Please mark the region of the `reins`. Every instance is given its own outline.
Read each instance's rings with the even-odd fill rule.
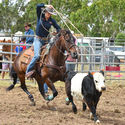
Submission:
[[[45,66],[49,68],[53,68],[57,70],[61,73],[63,79],[63,71],[65,67],[65,65],[63,66],[64,65],[59,66],[52,64],[53,65],[44,63],[45,58],[45,56],[43,57],[44,59],[41,60],[43,61],[39,63],[42,63],[41,69],[44,65]],[[64,53],[57,45],[58,41],[60,37],[53,42],[53,46],[51,48],[55,46],[58,52],[59,51],[64,57],[64,61],[66,61],[66,60],[68,56],[69,55],[65,55],[65,51]],[[70,53],[70,49],[75,46],[77,46],[75,44],[71,44],[70,47],[67,47],[67,41],[65,40],[66,45],[65,43],[66,50],[67,49]],[[50,51],[51,51],[51,50],[50,49]]]
[[[56,43],[58,42],[54,42],[55,47],[57,48],[60,53],[62,53],[63,56],[65,56],[65,61],[67,59],[68,55],[67,55],[59,49],[59,48]],[[67,47],[67,40],[65,40],[66,42],[65,46],[67,51],[70,53],[70,49],[75,46],[76,46],[78,45],[72,44],[71,43],[70,47]]]
[[[49,33],[49,32],[44,26],[42,22],[42,15],[45,10],[46,9],[42,9],[40,16],[40,22],[43,28]]]
[[[65,16],[61,13],[59,12],[53,7],[53,8],[55,11],[59,16],[64,23],[70,31],[71,31],[71,30],[67,24],[65,20],[67,20],[78,32],[83,38],[84,36],[73,23]],[[94,49],[93,48],[90,44],[89,42],[88,44],[92,50],[93,53],[95,53]],[[86,49],[85,46],[84,48]],[[64,18],[64,19],[63,20],[63,18]]]

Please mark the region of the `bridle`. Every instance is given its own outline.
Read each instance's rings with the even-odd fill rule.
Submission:
[[[64,69],[66,68],[64,64],[64,66],[62,65],[60,66],[52,64],[48,64],[42,63],[44,64],[40,67],[42,68],[43,66],[47,66],[46,67],[55,69],[59,71],[61,75],[61,79],[63,80],[64,76]],[[57,47],[58,40],[59,39],[55,40],[53,43],[53,47],[55,44],[55,46],[60,53],[64,56],[64,61],[66,61],[66,60],[68,56],[69,55],[66,55],[64,51],[58,46]],[[63,39],[65,40],[65,47],[66,49],[65,50],[69,52],[70,53],[71,53],[70,50],[72,47],[76,46],[75,43],[72,43],[69,47],[68,45],[69,40],[70,39],[66,40],[63,35]],[[59,38],[60,38],[60,37],[59,36]]]
[[[70,53],[71,53],[70,50],[71,48],[76,46],[78,46],[73,43],[68,47],[68,40],[64,39],[65,41],[65,47],[67,52]],[[57,46],[57,42],[54,42],[54,44],[60,53],[62,53],[63,56],[66,56],[64,52]]]

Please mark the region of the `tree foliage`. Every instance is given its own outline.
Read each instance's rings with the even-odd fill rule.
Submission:
[[[125,33],[120,32],[120,33],[117,34],[116,39],[115,41],[116,45],[122,45],[123,46],[125,42]]]
[[[16,29],[14,28],[17,27],[20,29],[18,24],[18,20],[22,19],[21,18],[20,12],[24,10],[25,6],[24,5],[24,1],[26,0],[18,0],[18,2],[14,3],[10,0],[5,0],[1,3],[0,4],[0,16],[1,14],[0,18],[1,22],[0,20],[0,30],[4,32],[8,32],[12,33],[15,32]]]
[[[117,33],[124,30],[125,28],[125,23],[124,25],[125,19],[125,0],[93,0],[93,2],[89,7],[88,2],[88,0],[85,0],[82,4],[82,8],[78,9],[76,12],[72,12],[70,16],[73,23],[74,22],[80,30],[82,32],[86,35],[84,36],[100,36],[104,37],[105,36],[112,37],[116,36]]]
[[[120,32],[124,31],[125,27],[125,0],[42,0],[42,4],[43,3],[48,4],[52,4],[55,8],[57,10],[62,13],[65,17],[68,17],[77,28],[86,36],[91,36],[114,37]],[[37,20],[36,13],[36,5],[41,2],[41,0],[31,0],[27,5],[25,0],[16,0],[16,3],[12,3],[11,0],[4,0],[4,2],[0,4],[0,21],[1,19],[0,26],[0,30],[6,32],[14,33],[17,31],[24,31],[24,24],[25,22],[29,22],[34,26],[32,27],[35,31],[36,22]],[[59,16],[54,16],[54,17],[63,29],[66,27]],[[68,23],[65,19],[66,22],[72,30],[76,30]]]

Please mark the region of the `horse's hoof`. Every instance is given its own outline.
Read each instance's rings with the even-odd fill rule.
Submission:
[[[70,103],[70,101],[66,101],[66,103],[64,104],[69,105]]]
[[[12,85],[11,85],[5,90],[8,91],[9,91],[13,89],[14,87],[13,83]]]
[[[96,120],[96,124],[99,125],[100,123],[100,121],[98,120]]]
[[[69,105],[70,103],[68,96],[65,100],[66,100],[66,105]]]
[[[35,106],[37,104],[35,102],[31,102],[30,105],[31,106]]]
[[[50,96],[45,97],[45,100],[50,101],[52,101],[54,99],[53,95],[48,95]]]

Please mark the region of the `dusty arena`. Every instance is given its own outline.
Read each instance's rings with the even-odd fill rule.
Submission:
[[[6,89],[10,82],[7,83],[7,85],[4,81],[0,83],[0,125],[93,125],[94,123],[89,117],[89,112],[87,109],[84,113],[82,110],[82,106],[81,102],[75,100],[76,105],[77,103],[78,112],[77,114],[73,114],[72,110],[72,106],[70,104],[69,106],[65,105],[65,98],[66,96],[65,92],[64,83],[56,83],[56,87],[59,93],[57,97],[47,105],[46,101],[42,98],[38,90],[37,85],[33,85],[27,84],[28,86],[29,91],[32,93],[34,97],[36,102],[36,106],[29,106],[30,102],[27,96],[21,89],[18,84],[12,91],[6,93]],[[97,108],[97,113],[101,122],[101,125],[125,125],[125,86],[123,82],[121,81],[112,81],[114,82],[109,81],[107,82],[106,83],[107,87],[107,91],[105,91],[102,95]]]

